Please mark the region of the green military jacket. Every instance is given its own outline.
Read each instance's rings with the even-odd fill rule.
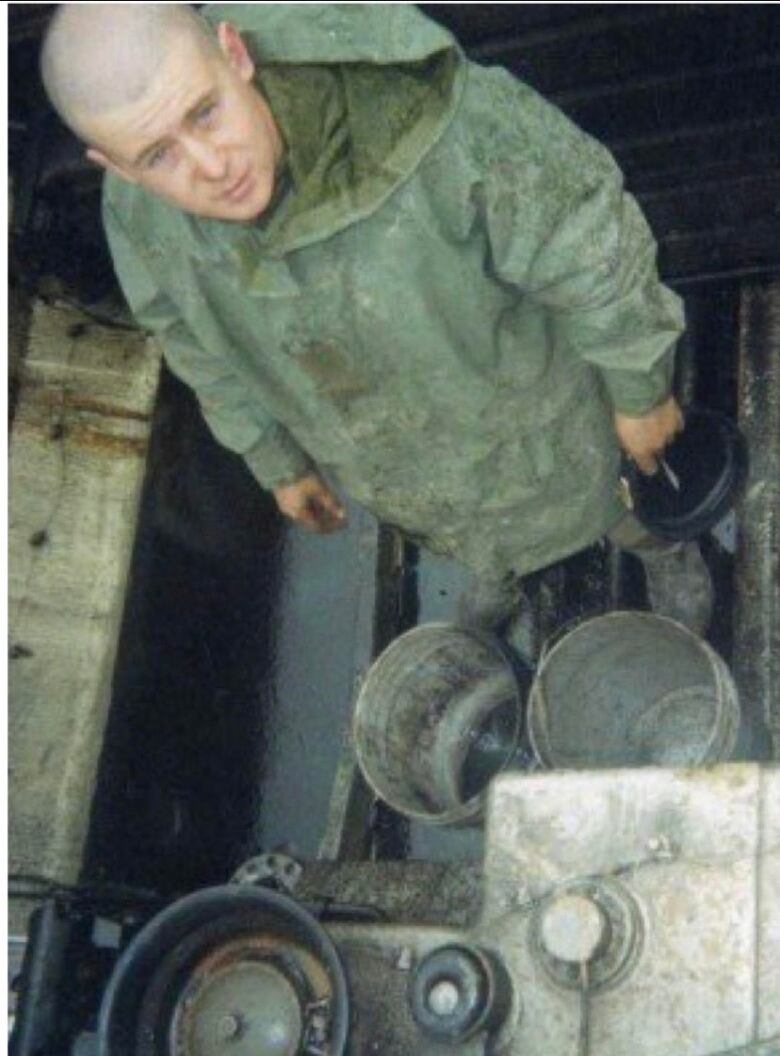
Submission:
[[[257,223],[245,224],[196,218],[111,175],[105,181],[104,220],[118,276],[137,320],[160,337],[170,367],[194,388],[215,437],[242,456],[266,488],[294,479],[314,466],[377,515],[439,552],[455,556],[479,572],[530,572],[597,540],[620,516],[614,408],[633,415],[647,411],[668,395],[674,345],[683,325],[680,301],[657,280],[654,240],[609,153],[508,72],[469,63],[449,34],[407,4],[208,5],[207,18],[237,24],[258,63],[258,81],[287,143],[286,165],[273,206]]]

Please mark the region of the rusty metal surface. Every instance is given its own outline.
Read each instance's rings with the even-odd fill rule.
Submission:
[[[29,434],[33,442],[44,444],[62,440],[62,449],[72,456],[81,453],[92,453],[96,455],[122,459],[126,457],[145,458],[149,446],[148,427],[116,431],[111,428],[112,420],[107,421],[99,414],[90,415],[90,421],[80,420],[59,410],[52,414],[48,410],[56,404],[52,400],[44,413],[38,413],[31,407],[26,408],[24,414],[19,416],[15,423],[19,435]],[[125,435],[134,432],[138,435]]]
[[[730,764],[701,770],[647,769],[584,773],[506,774],[495,781],[490,802],[484,869],[484,903],[480,918],[464,928],[439,924],[328,924],[350,975],[355,1008],[350,1053],[447,1053],[456,1056],[497,1050],[511,1056],[695,1056],[775,1054],[780,1036],[780,1008],[776,999],[780,978],[780,768]],[[428,951],[457,942],[494,954],[504,963],[512,982],[512,1005],[492,1049],[483,1040],[440,1050],[417,1034],[408,1012],[408,980]],[[574,892],[599,906],[609,924],[586,969],[561,971],[558,944],[549,944],[548,914]]]
[[[94,413],[107,418],[114,418],[131,421],[150,422],[151,415],[149,411],[142,411],[120,404],[114,404],[105,399],[88,398],[71,391],[56,392],[44,387],[40,387],[34,378],[29,380],[27,394],[35,403],[47,407]]]
[[[308,1032],[311,1018],[309,1007],[318,1004],[328,1007],[334,997],[333,984],[326,969],[307,947],[270,931],[266,933],[250,933],[215,947],[195,965],[178,997],[170,1018],[170,1051],[173,1056],[203,1056],[204,1051],[216,1054],[238,1048],[239,1052],[252,1053],[251,1043],[259,1044],[261,1051],[273,1051],[273,1038],[264,1021],[289,1034],[288,1042]],[[281,1010],[264,1004],[271,998],[287,1006]],[[230,1019],[235,1019],[235,1031],[230,1033]],[[231,1002],[231,988],[237,995]],[[217,1034],[221,1026],[225,1033]]]
[[[348,1056],[480,1056],[485,1053],[484,1036],[479,1036],[458,1046],[434,1041],[422,1035],[411,1015],[408,992],[412,971],[425,955],[440,946],[458,940],[460,932],[450,928],[391,926],[332,925],[327,928],[343,959],[352,997],[352,1020],[347,1050]]]
[[[388,919],[400,924],[446,924],[463,927],[473,925],[478,917],[482,899],[482,862],[445,862],[417,861],[375,861],[305,862],[295,890],[296,897],[305,902],[334,902],[366,907],[380,912]]]
[[[79,872],[110,695],[110,685],[143,474],[151,408],[159,367],[157,354],[141,335],[108,333],[103,327],[85,324],[83,313],[38,302],[32,306],[28,348],[19,372],[20,384],[10,443],[9,488],[9,620],[11,643],[9,682],[9,752],[10,757],[9,870],[37,874],[74,881]],[[14,929],[23,930],[24,909],[13,902]],[[122,417],[100,415],[101,405],[124,408]],[[77,410],[74,405],[82,395],[96,406],[91,411]]]

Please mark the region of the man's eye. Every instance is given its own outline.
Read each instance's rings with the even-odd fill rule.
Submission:
[[[155,168],[161,165],[166,159],[168,155],[168,149],[165,147],[158,147],[147,159],[146,164],[147,168]]]
[[[194,116],[194,121],[199,124],[207,124],[214,114],[216,109],[216,103],[211,102],[206,104],[197,110]]]

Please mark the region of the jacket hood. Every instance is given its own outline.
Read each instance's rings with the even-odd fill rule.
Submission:
[[[257,65],[257,82],[281,130],[286,146],[286,165],[295,192],[261,221],[266,251],[280,254],[330,235],[373,212],[411,174],[448,125],[457,107],[464,67],[460,51],[452,36],[409,4],[304,4],[208,4],[201,12],[214,28],[222,21],[232,22],[240,31]]]
[[[234,24],[252,41],[258,62],[287,64],[338,63],[404,64],[418,62],[457,47],[454,38],[443,27],[425,17],[414,4],[398,3],[299,3],[231,4],[215,3],[203,5],[199,12],[213,27],[224,21]]]

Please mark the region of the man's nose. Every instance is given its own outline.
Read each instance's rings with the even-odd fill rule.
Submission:
[[[215,146],[206,139],[191,137],[186,143],[186,151],[198,174],[208,180],[213,181],[219,181],[226,175],[227,167],[227,160]]]

